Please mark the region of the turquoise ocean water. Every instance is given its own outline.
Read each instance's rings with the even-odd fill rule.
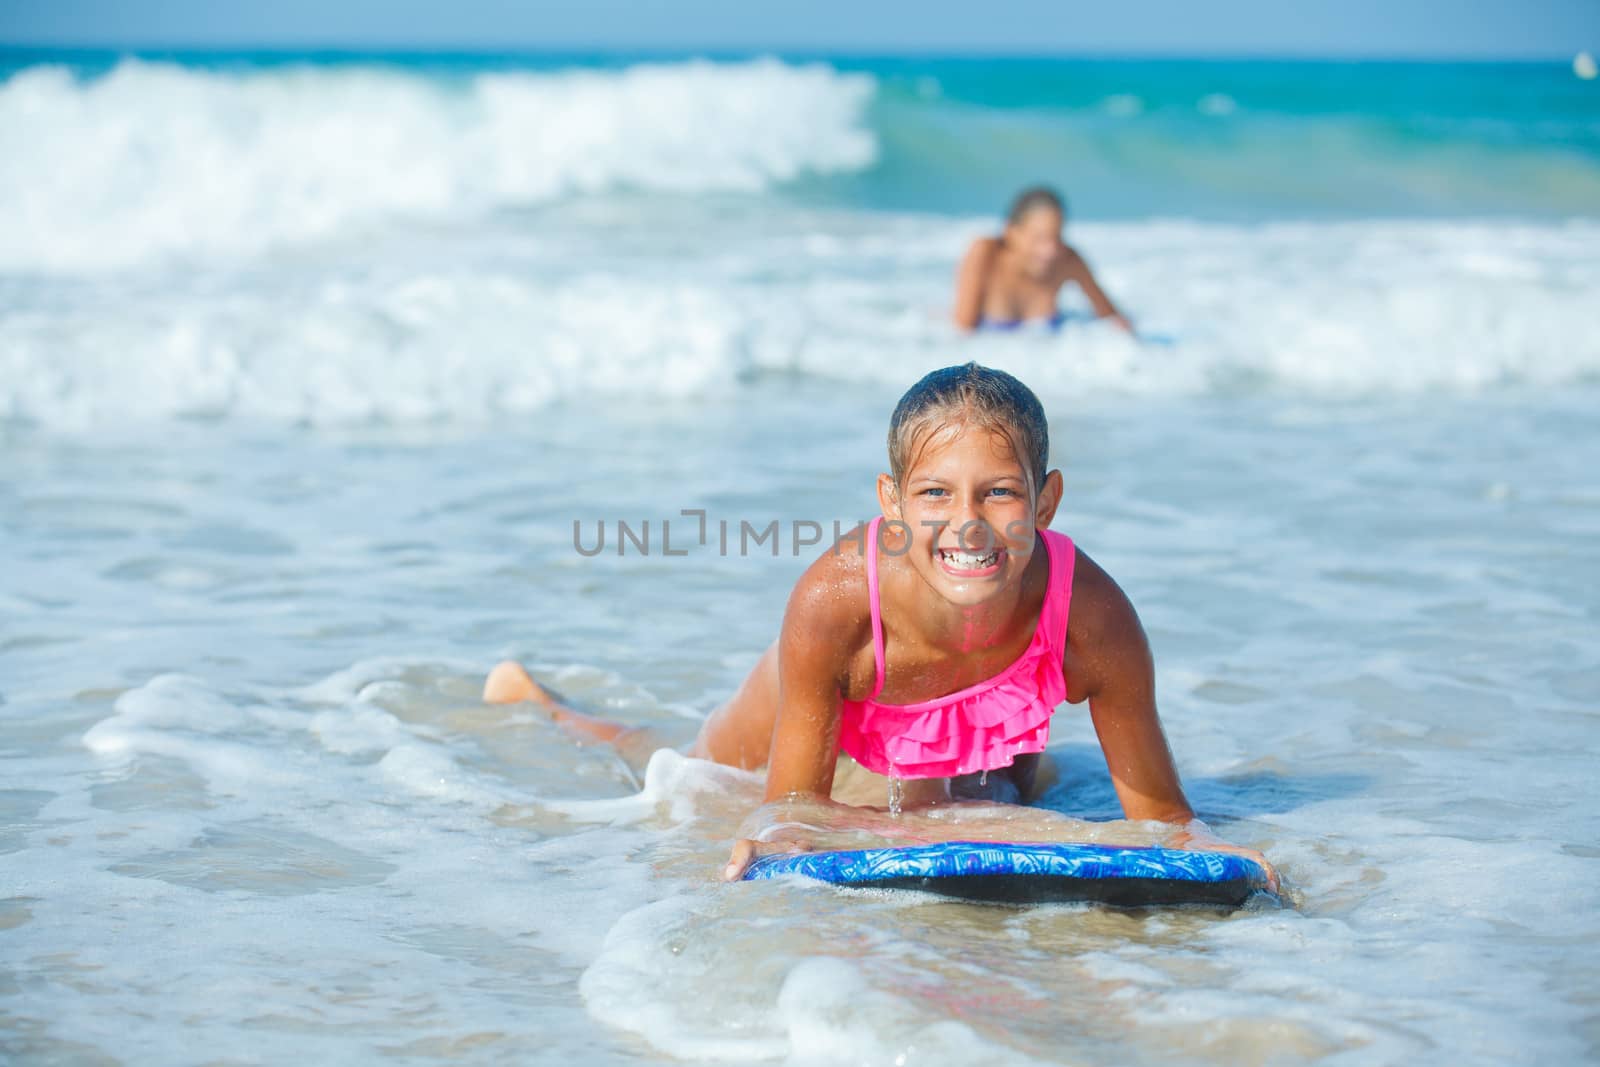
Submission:
[[[723,56],[112,55],[0,52],[0,1060],[31,1063],[322,1062],[1578,1063],[1600,1056],[1593,751],[1600,728],[1600,331],[1600,87],[1565,65]],[[483,670],[513,655],[613,717],[683,737],[766,648],[804,557],[792,525],[867,516],[891,405],[926,370],[969,358],[1012,369],[1044,399],[1069,493],[1058,523],[1116,576],[1138,606],[1156,652],[1161,712],[1191,799],[1222,833],[1268,851],[1289,881],[1291,906],[1235,913],[991,909],[785,884],[721,887],[712,876],[759,781],[664,754],[640,781],[608,751],[577,745],[534,714],[477,701]],[[1080,317],[1062,331],[964,339],[944,323],[955,262],[1020,186],[1054,182],[1072,203],[1068,234],[1146,337],[1140,344]],[[1058,816],[1119,817],[1084,709],[1066,706],[1051,733],[1064,780],[1045,800]],[[777,550],[661,552],[661,530],[685,511],[784,530]],[[577,552],[572,529],[650,523],[650,551]]]
[[[677,152],[720,148],[733,130],[718,125],[744,108],[763,111],[775,124],[723,155],[759,156],[763,147],[790,146],[790,167],[768,169],[766,190],[784,201],[873,210],[991,214],[1029,174],[1067,187],[1084,218],[1194,217],[1234,221],[1278,218],[1461,217],[1557,218],[1593,215],[1600,200],[1594,173],[1600,145],[1594,88],[1561,63],[1473,63],[924,58],[681,59],[615,56],[310,55],[262,53],[148,55],[136,61],[107,54],[0,52],[0,75],[58,86],[58,92],[12,85],[13,108],[32,95],[36,121],[50,117],[49,106],[81,107],[116,96],[128,122],[169,93],[224,87],[236,109],[181,117],[220,127],[237,118],[232,147],[250,150],[249,122],[271,122],[271,92],[320,91],[336,109],[325,121],[371,119],[397,139],[424,133],[425,120],[443,118],[464,141],[500,104],[562,85],[582,88],[552,107],[563,121],[608,123],[605,96],[643,93],[653,74],[664,76],[670,100],[630,101],[635,121],[656,110]],[[550,117],[535,107],[517,141],[492,150],[503,159],[531,156],[565,171],[566,185],[583,191],[674,188],[673,176],[585,166],[578,158],[538,155],[539,122]],[[871,161],[817,148],[851,129],[871,134]],[[541,199],[544,189],[508,181],[494,206],[516,208]],[[160,147],[170,112],[119,147]],[[706,166],[700,192],[738,186],[730,171]],[[785,95],[782,85],[825,81],[807,101]],[[290,151],[299,132],[308,158],[313,130],[283,130]],[[387,90],[399,105],[360,115],[362,103],[379,104]],[[798,127],[812,123],[818,143],[805,152]]]

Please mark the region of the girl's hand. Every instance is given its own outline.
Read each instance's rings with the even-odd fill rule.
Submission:
[[[761,856],[813,851],[817,848],[816,835],[823,829],[802,818],[796,808],[808,802],[805,797],[785,797],[762,805],[747,816],[736,831],[738,836],[728,862],[721,872],[722,881],[739,881],[752,861]],[[810,803],[826,809],[832,802],[811,799]]]
[[[1274,895],[1280,894],[1280,880],[1275,868],[1259,850],[1230,843],[1220,838],[1201,820],[1195,819],[1181,829],[1166,842],[1168,847],[1199,851],[1221,852],[1239,855],[1256,863],[1262,868],[1266,876],[1268,888]]]
[[[729,883],[741,880],[747,868],[758,857],[776,854],[795,854],[812,850],[811,842],[802,840],[764,841],[742,838],[735,842],[730,859],[721,872],[721,879]]]
[[[1202,846],[1203,850],[1237,854],[1258,864],[1265,873],[1268,890],[1275,896],[1280,895],[1280,878],[1275,868],[1260,851],[1244,846],[1235,845],[1220,841]]]

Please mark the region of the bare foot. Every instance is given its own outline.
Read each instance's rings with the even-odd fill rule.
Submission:
[[[585,740],[617,744],[624,735],[643,734],[643,730],[608,721],[567,706],[559,695],[534,680],[520,664],[514,661],[505,661],[494,667],[486,679],[482,699],[489,704],[535,703],[547,710],[552,720],[574,735]]]
[[[486,703],[503,704],[531,701],[552,707],[557,703],[550,692],[536,682],[520,664],[514,661],[503,661],[489,673],[485,683],[482,698]]]

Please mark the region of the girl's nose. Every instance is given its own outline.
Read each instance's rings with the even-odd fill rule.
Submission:
[[[990,538],[989,531],[982,518],[977,499],[970,496],[962,496],[953,520],[959,546],[967,550],[982,550],[988,546]]]

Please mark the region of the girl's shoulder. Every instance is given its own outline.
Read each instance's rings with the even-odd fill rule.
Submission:
[[[1000,237],[990,235],[974,238],[970,244],[967,253],[967,259],[971,261],[988,262],[993,260],[998,254],[1002,247],[1002,241]]]
[[[820,615],[834,622],[843,622],[858,616],[868,618],[869,600],[867,557],[865,553],[869,524],[864,522],[851,529],[844,531],[831,543],[824,543],[823,550],[797,581],[790,599],[791,606],[801,604],[812,614]]]
[[[1069,620],[1069,634],[1081,640],[1089,640],[1099,637],[1108,625],[1116,627],[1122,620],[1132,605],[1115,580],[1079,546],[1074,545],[1075,556]]]
[[[1076,661],[1076,669],[1068,673],[1069,680],[1079,674],[1078,681],[1095,689],[1103,679],[1097,676],[1129,670],[1147,670],[1150,655],[1148,641],[1132,602],[1111,575],[1081,549],[1077,547],[1067,631],[1067,657]],[[1086,669],[1096,678],[1081,677]]]
[[[1087,261],[1077,249],[1063,241],[1057,256],[1056,270],[1064,280],[1076,280],[1089,271]]]
[[[866,554],[867,524],[863,523],[827,546],[795,583],[785,610],[781,643],[818,669],[826,670],[846,686],[856,673],[872,664],[872,629]]]

